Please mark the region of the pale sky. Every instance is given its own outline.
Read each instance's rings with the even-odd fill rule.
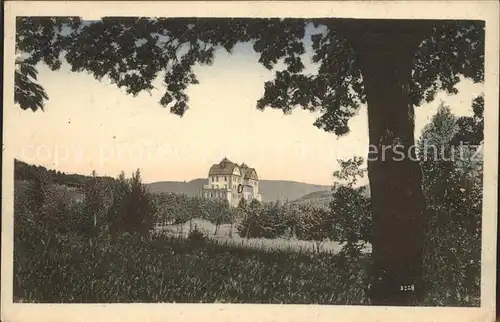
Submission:
[[[213,66],[201,66],[195,70],[201,84],[189,86],[190,108],[181,119],[157,103],[163,94],[162,81],[156,83],[157,90],[132,97],[105,80],[99,82],[87,73],[71,73],[67,64],[54,73],[42,64],[39,68],[39,81],[45,88],[49,96],[44,111],[32,112],[12,106],[15,128],[8,129],[17,146],[10,147],[15,157],[27,162],[70,173],[90,174],[94,168],[99,175],[117,176],[122,169],[128,174],[140,167],[145,182],[164,181],[184,181],[206,177],[210,166],[225,157],[239,163],[243,162],[255,168],[260,179],[290,180],[318,184],[332,185],[332,172],[337,169],[336,159],[357,156],[365,157],[368,149],[368,132],[366,106],[349,123],[351,133],[340,138],[312,126],[318,115],[296,108],[290,116],[269,108],[262,112],[255,108],[256,102],[263,95],[264,82],[273,78],[274,71],[268,71],[258,63],[258,55],[246,49],[248,45],[238,45],[232,56],[223,51],[217,52]],[[471,100],[484,90],[482,85],[463,80],[458,85],[459,95],[450,96],[440,92],[435,101],[416,109],[416,137],[435,112],[441,101],[445,102],[457,116],[472,115]]]

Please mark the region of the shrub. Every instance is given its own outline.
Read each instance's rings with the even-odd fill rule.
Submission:
[[[190,242],[195,243],[201,243],[206,241],[207,240],[207,236],[197,228],[197,226],[195,226],[193,230],[191,230],[188,234],[187,240]]]

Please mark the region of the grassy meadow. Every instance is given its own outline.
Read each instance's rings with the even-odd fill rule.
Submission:
[[[163,235],[140,241],[128,235],[113,241],[102,238],[95,245],[76,240],[53,240],[50,245],[52,250],[50,255],[35,257],[22,256],[22,260],[17,262],[16,270],[18,278],[14,292],[16,302],[67,303],[164,303],[168,302],[189,303],[235,303],[362,304],[367,300],[363,290],[365,284],[362,266],[368,263],[367,258],[357,263],[349,263],[345,258],[327,253],[316,254],[281,250],[265,251],[229,245],[210,240],[202,244],[190,243],[180,237],[168,237]],[[19,249],[15,251],[26,253],[29,249]]]
[[[296,238],[243,238],[238,235],[237,225],[224,224],[219,226],[217,230],[214,224],[207,220],[195,218],[190,221],[177,225],[168,225],[155,227],[156,233],[165,233],[171,236],[178,236],[187,237],[192,229],[197,228],[209,238],[217,242],[218,244],[239,247],[268,251],[278,250],[296,252],[318,252],[318,244],[319,246],[319,252],[324,252],[332,254],[336,254],[340,252],[344,244],[333,240],[327,240],[319,242],[310,240],[300,240]],[[367,253],[371,252],[371,245],[367,242],[362,252]]]

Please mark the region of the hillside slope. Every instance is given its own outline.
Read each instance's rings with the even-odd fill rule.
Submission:
[[[174,181],[163,181],[146,184],[150,192],[157,193],[166,193],[185,194],[188,196],[197,196],[201,194],[201,189],[204,183],[206,185],[206,179],[195,179],[188,182]]]
[[[316,203],[328,205],[331,202],[332,198],[333,191],[330,189],[326,190],[325,190],[313,192],[305,195],[297,199],[293,200],[294,203]],[[370,197],[370,188],[369,184],[358,188],[363,190],[363,195],[368,198]]]

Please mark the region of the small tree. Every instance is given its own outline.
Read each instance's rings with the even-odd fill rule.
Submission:
[[[329,211],[321,206],[319,206],[308,203],[300,206],[302,232],[301,233],[301,239],[314,241],[316,250],[319,253],[324,241],[332,236],[332,230],[333,226],[332,221],[332,217]]]
[[[107,212],[107,223],[110,231],[114,233],[123,232],[144,236],[149,234],[153,227],[155,216],[157,210],[153,201],[153,198],[142,183],[142,181],[139,168],[130,179],[126,178],[123,171],[119,176],[113,185],[112,201],[111,206]]]
[[[283,216],[285,224],[288,229],[287,233],[285,234],[287,238],[295,239],[300,234],[301,224],[301,215],[300,208],[296,205],[287,202],[284,206],[284,212]]]
[[[129,233],[134,234],[136,233],[140,235],[148,235],[153,227],[153,217],[155,210],[154,205],[148,191],[142,183],[142,179],[138,168],[135,173],[132,174],[132,177],[129,182],[130,187],[125,199],[125,210],[123,220],[124,230]]]
[[[214,236],[216,235],[221,224],[227,223],[230,221],[231,215],[231,211],[229,203],[225,200],[223,201],[215,201],[209,215],[210,221],[214,224],[215,224]]]
[[[424,129],[419,143],[423,177],[423,188],[426,198],[427,206],[425,220],[426,225],[425,266],[424,275],[429,289],[438,296],[426,300],[429,305],[479,305],[480,295],[482,189],[483,181],[482,158],[472,159],[474,152],[470,150],[472,144],[479,144],[483,141],[482,97],[473,100],[474,117],[456,118],[447,106],[441,105],[429,124]]]
[[[50,183],[49,178],[46,172],[41,170],[37,168],[33,168],[34,180],[29,184],[26,192],[26,196],[28,200],[29,209],[33,212],[37,212],[42,206],[45,203],[46,193]]]
[[[125,173],[122,171],[112,185],[112,202],[111,206],[108,210],[107,215],[107,222],[108,228],[110,232],[115,233],[119,232],[123,227],[123,215],[125,211],[125,200],[126,196],[130,193],[130,187],[128,179],[125,177]]]
[[[231,239],[233,235],[233,226],[236,220],[244,220],[248,206],[246,200],[243,198],[241,198],[238,203],[237,207],[233,211],[233,219],[231,222],[230,235]]]
[[[82,219],[82,229],[89,234],[95,237],[102,227],[104,227],[106,223],[107,212],[112,202],[111,190],[104,180],[96,175],[98,174],[94,170],[90,179],[86,183],[84,187],[84,199],[83,201],[84,215]]]
[[[332,195],[333,199],[330,204],[330,211],[334,216],[335,224],[338,229],[336,234],[340,242],[345,242],[344,251],[349,253],[353,256],[358,255],[361,248],[360,241],[371,241],[370,231],[371,225],[371,207],[370,200],[364,194],[363,188],[356,188],[354,187],[359,177],[363,177],[366,170],[360,168],[363,162],[363,158],[359,157],[355,157],[347,160],[338,160],[340,166],[340,170],[334,172],[333,177],[339,180],[334,186]]]
[[[187,240],[192,243],[202,243],[206,241],[207,240],[207,236],[204,235],[202,231],[200,231],[196,225],[195,225],[194,229],[190,231],[188,235]]]
[[[257,234],[256,231],[258,227],[258,218],[261,211],[261,204],[257,199],[253,199],[247,207],[245,207],[245,212],[244,217],[242,221],[238,227],[238,235],[245,238],[256,237]]]

